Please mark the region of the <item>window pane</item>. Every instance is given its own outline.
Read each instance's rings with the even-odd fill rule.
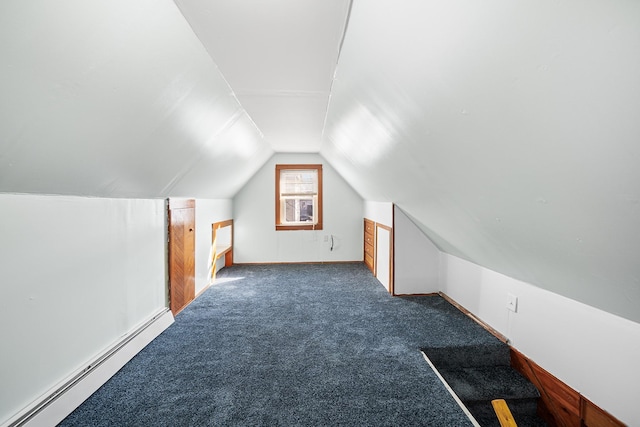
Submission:
[[[317,170],[286,170],[281,172],[280,179],[280,191],[282,195],[307,194],[317,194]]]
[[[283,223],[295,223],[306,222],[315,223],[317,222],[314,216],[314,206],[316,198],[314,197],[310,198],[290,197],[290,196],[282,199],[282,208],[284,211]]]
[[[313,199],[301,199],[300,202],[300,216],[299,221],[313,221]]]
[[[295,199],[289,199],[285,200],[285,222],[294,222],[295,220]]]

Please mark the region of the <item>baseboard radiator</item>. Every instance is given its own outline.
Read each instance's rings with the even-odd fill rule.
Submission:
[[[75,372],[68,378],[8,420],[2,427],[46,427],[55,426],[83,402],[149,343],[169,326],[173,323],[174,319],[169,309],[163,309],[137,328],[125,336],[81,369]]]

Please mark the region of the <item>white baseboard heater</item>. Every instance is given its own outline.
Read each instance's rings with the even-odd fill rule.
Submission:
[[[6,422],[2,427],[50,427],[58,424],[85,400],[89,397],[140,351],[163,331],[173,323],[174,319],[169,309],[164,309],[127,335],[85,366],[35,401]]]

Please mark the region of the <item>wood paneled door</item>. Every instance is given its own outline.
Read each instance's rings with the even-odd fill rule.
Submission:
[[[168,206],[168,231],[169,235],[168,252],[169,280],[169,293],[170,309],[175,316],[195,298],[195,199],[169,199]]]
[[[376,274],[375,269],[375,239],[374,235],[375,229],[375,223],[371,220],[364,218],[364,262],[367,267],[372,271],[374,275]]]

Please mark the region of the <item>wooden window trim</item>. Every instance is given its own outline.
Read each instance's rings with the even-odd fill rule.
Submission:
[[[276,169],[275,173],[276,177],[275,182],[275,223],[276,231],[297,230],[323,230],[323,187],[322,164],[276,164]],[[318,218],[317,224],[289,225],[284,225],[280,224],[280,174],[281,170],[317,170],[318,182],[318,189],[317,206],[315,207]]]

